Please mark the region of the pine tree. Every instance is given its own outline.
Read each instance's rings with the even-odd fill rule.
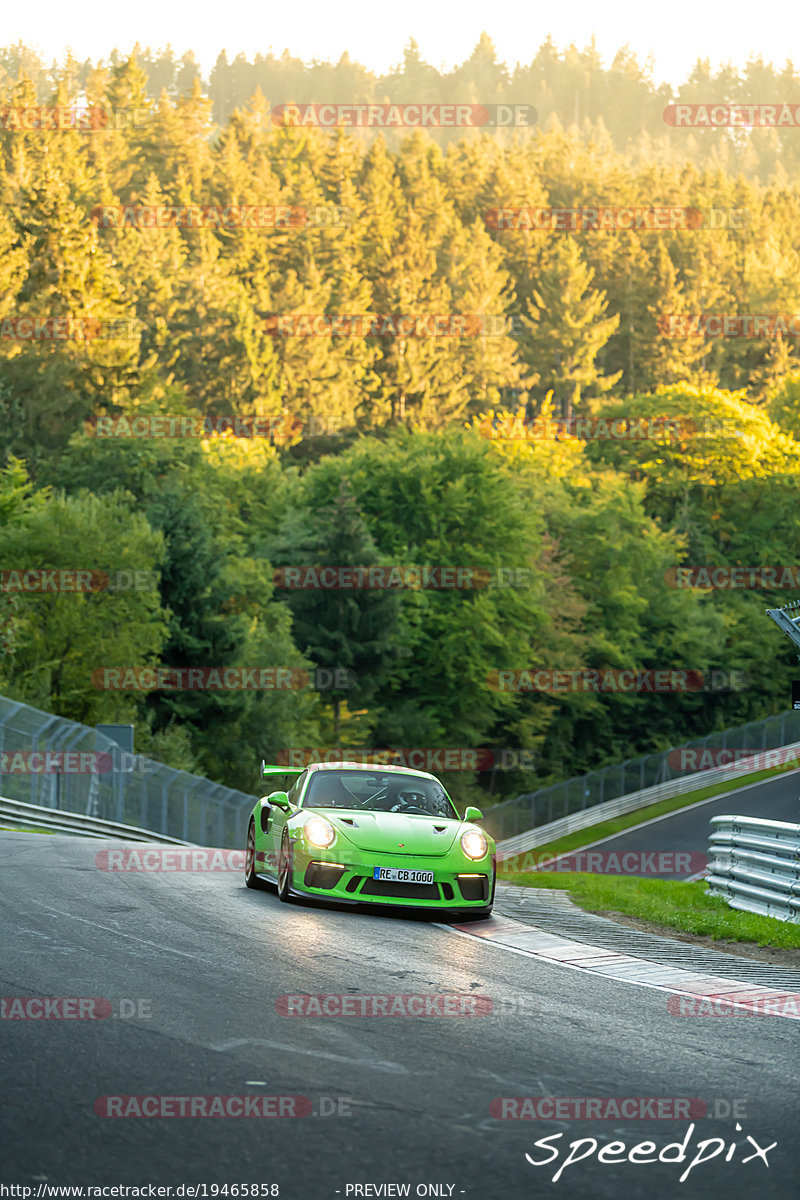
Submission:
[[[542,391],[553,389],[561,407],[561,415],[567,420],[575,413],[590,411],[594,397],[609,391],[620,378],[621,372],[606,377],[599,369],[595,360],[619,324],[619,315],[606,316],[608,306],[605,294],[592,288],[594,273],[584,262],[576,242],[569,235],[554,243],[534,290],[533,302],[528,303],[529,317],[522,317],[522,323],[530,331],[521,338],[521,352],[528,365],[540,374]]]
[[[707,351],[702,339],[673,337],[670,331],[674,329],[673,316],[681,317],[689,311],[687,299],[663,240],[659,239],[650,256],[650,268],[645,275],[629,276],[617,340],[626,335],[627,367],[624,377],[628,392],[650,390],[662,384],[685,382],[699,384],[712,382],[699,364]]]
[[[324,692],[333,708],[335,742],[340,745],[342,701],[351,710],[367,705],[383,684],[397,656],[396,635],[399,610],[399,594],[390,590],[336,588],[288,591],[288,601],[293,614],[293,635],[298,648],[322,669],[347,672],[347,685]],[[334,501],[309,514],[302,523],[292,522],[285,526],[283,539],[275,561],[315,567],[369,567],[379,563],[377,549],[346,478],[342,477]]]
[[[28,261],[25,278],[19,282],[14,309],[15,316],[37,321],[74,320],[70,338],[44,337],[2,342],[6,378],[22,402],[25,410],[25,434],[34,457],[62,444],[91,413],[100,399],[113,403],[136,378],[137,338],[128,321],[133,314],[125,302],[112,258],[98,245],[97,231],[85,207],[73,198],[72,189],[61,173],[45,164],[28,186],[18,189],[13,214],[14,236],[11,262],[22,248]],[[112,323],[121,320],[118,337]]]

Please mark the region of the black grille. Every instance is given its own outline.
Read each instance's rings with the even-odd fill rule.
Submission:
[[[336,886],[345,870],[344,866],[311,862],[307,867],[304,878],[305,886],[313,888],[330,889]]]
[[[376,880],[372,878],[365,878],[360,894],[376,896],[386,896],[436,900],[440,900],[440,891],[437,884],[406,883],[397,881],[383,880]]]
[[[362,876],[353,876],[347,883],[345,887],[346,891],[351,893],[356,891],[359,885],[362,881]]]
[[[454,892],[452,886],[448,883],[442,883],[441,885],[443,897],[444,900],[448,901],[454,899]]]
[[[480,876],[457,876],[458,883],[463,899],[469,901],[489,900],[489,881],[487,876]]]

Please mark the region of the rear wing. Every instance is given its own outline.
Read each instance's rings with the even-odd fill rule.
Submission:
[[[294,767],[286,765],[269,765],[262,759],[261,768],[262,777],[267,777],[290,774],[299,775],[305,768],[304,766],[298,767]]]

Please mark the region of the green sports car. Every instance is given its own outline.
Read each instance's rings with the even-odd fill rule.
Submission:
[[[285,767],[262,767],[265,776],[299,775],[288,791],[276,791],[257,802],[249,820],[245,858],[245,883],[250,889],[275,884],[282,902],[304,897],[356,904],[377,904],[437,910],[447,914],[487,916],[491,913],[495,886],[495,842],[474,823],[483,817],[479,809],[469,806],[462,821],[440,781],[433,774],[401,767],[340,762],[313,765],[291,772]]]

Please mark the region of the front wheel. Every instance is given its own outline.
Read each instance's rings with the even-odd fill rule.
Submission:
[[[248,888],[256,890],[264,890],[267,886],[264,880],[256,874],[255,867],[256,848],[255,841],[255,823],[251,817],[248,829],[245,856],[245,883]]]
[[[291,903],[292,898],[290,893],[292,871],[291,866],[292,852],[287,831],[284,827],[278,861],[278,898],[285,903]]]

